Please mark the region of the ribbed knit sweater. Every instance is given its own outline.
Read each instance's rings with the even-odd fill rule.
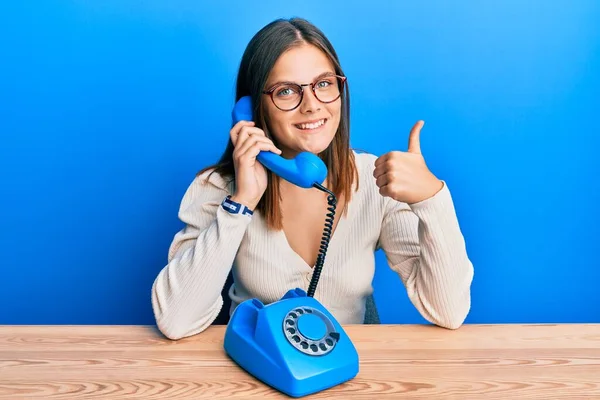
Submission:
[[[376,156],[366,153],[355,153],[359,177],[358,190],[353,193],[346,216],[341,216],[331,239],[315,296],[341,324],[361,324],[364,319],[366,298],[373,293],[372,283],[375,270],[375,251],[382,248],[390,268],[398,274],[411,302],[425,319],[441,327],[455,329],[462,325],[470,309],[470,289],[474,272],[458,222],[452,198],[446,181],[441,190],[430,198],[414,204],[407,204],[380,195],[373,173]],[[313,270],[290,246],[283,231],[268,230],[263,215],[256,211],[253,215],[231,214],[221,207],[222,200],[233,191],[233,185],[214,172],[209,179],[207,171],[194,179],[183,196],[178,215],[185,226],[176,233],[168,251],[167,263],[157,276],[152,287],[151,301],[158,329],[167,337],[175,340],[200,333],[214,321],[223,306],[221,294],[229,272],[233,271],[234,283],[228,292],[232,302],[230,313],[244,300],[257,298],[266,304],[279,300],[284,293],[293,288],[308,289]]]

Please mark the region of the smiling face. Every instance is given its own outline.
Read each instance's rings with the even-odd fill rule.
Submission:
[[[266,83],[266,89],[276,88],[272,94],[277,104],[276,106],[268,94],[262,96],[263,106],[267,123],[270,131],[282,152],[284,157],[289,158],[293,157],[300,152],[305,151],[317,154],[327,149],[334,137],[339,125],[341,114],[341,96],[331,103],[324,103],[318,100],[310,86],[302,86],[304,94],[300,105],[291,111],[284,111],[279,108],[292,108],[297,102],[292,99],[298,98],[297,89],[288,84],[279,85],[284,82],[291,82],[302,85],[315,83],[315,89],[321,99],[327,101],[335,96],[338,90],[338,80],[333,76],[336,69],[324,52],[312,45],[305,44],[300,46],[291,48],[280,56],[270,73]]]

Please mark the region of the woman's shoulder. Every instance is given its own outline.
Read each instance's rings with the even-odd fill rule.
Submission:
[[[215,201],[225,197],[227,194],[232,194],[233,188],[232,180],[218,172],[214,167],[207,168],[197,173],[187,188],[182,199],[182,205],[193,203],[200,201]]]
[[[355,187],[356,193],[364,196],[371,197],[371,194],[378,191],[373,173],[375,169],[375,163],[378,157],[371,153],[365,151],[352,149],[353,151],[358,178],[358,187]]]
[[[197,173],[191,185],[197,185],[207,187],[211,187],[218,190],[230,190],[232,186],[233,179],[224,175],[218,171],[215,167],[209,167]]]
[[[375,163],[379,156],[365,151],[353,149],[353,153],[358,177],[357,185],[353,185],[352,203],[355,209],[368,210],[368,212],[359,212],[357,215],[373,217],[368,220],[376,221],[377,210],[384,210],[387,202],[386,198],[380,195],[376,180],[373,174],[375,169]]]
[[[371,176],[375,168],[375,161],[377,160],[378,156],[368,152],[360,150],[353,149],[356,167],[360,178],[364,176]]]

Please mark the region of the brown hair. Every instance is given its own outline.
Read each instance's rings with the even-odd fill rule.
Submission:
[[[344,76],[338,57],[331,43],[319,29],[305,19],[293,18],[288,20],[278,19],[263,27],[250,41],[243,55],[237,76],[236,101],[244,96],[251,95],[254,111],[255,126],[263,130],[268,138],[277,146],[276,140],[268,130],[262,105],[261,98],[269,74],[278,58],[286,51],[293,47],[305,44],[314,45],[326,54],[334,66],[336,74]],[[358,188],[358,176],[354,156],[349,144],[349,93],[347,83],[341,97],[341,116],[338,129],[330,145],[319,156],[328,168],[328,187],[338,198],[342,195],[345,201],[343,213],[347,213],[347,205],[351,198],[352,184],[355,180]],[[282,216],[279,204],[280,194],[278,176],[267,170],[268,186],[256,209],[265,217],[268,228],[282,230]],[[235,182],[235,172],[232,154],[235,149],[230,139],[228,145],[217,164],[204,168],[199,175],[210,169],[224,177],[229,177]]]

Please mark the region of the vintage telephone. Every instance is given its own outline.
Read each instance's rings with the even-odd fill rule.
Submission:
[[[271,152],[261,152],[257,158],[266,167],[282,178],[301,187],[308,188],[315,187],[328,193],[329,207],[320,251],[307,292],[299,288],[291,289],[278,301],[265,306],[259,299],[250,299],[239,304],[232,315],[227,327],[224,340],[224,348],[229,357],[250,374],[272,387],[292,397],[300,397],[327,389],[352,379],[358,374],[359,368],[358,354],[353,344],[341,326],[329,312],[314,296],[324,261],[335,216],[336,196],[322,185],[327,175],[327,169],[320,157],[308,152],[298,154],[294,159],[289,160]],[[232,114],[234,124],[241,120],[253,121],[251,97],[247,96],[237,101]]]

